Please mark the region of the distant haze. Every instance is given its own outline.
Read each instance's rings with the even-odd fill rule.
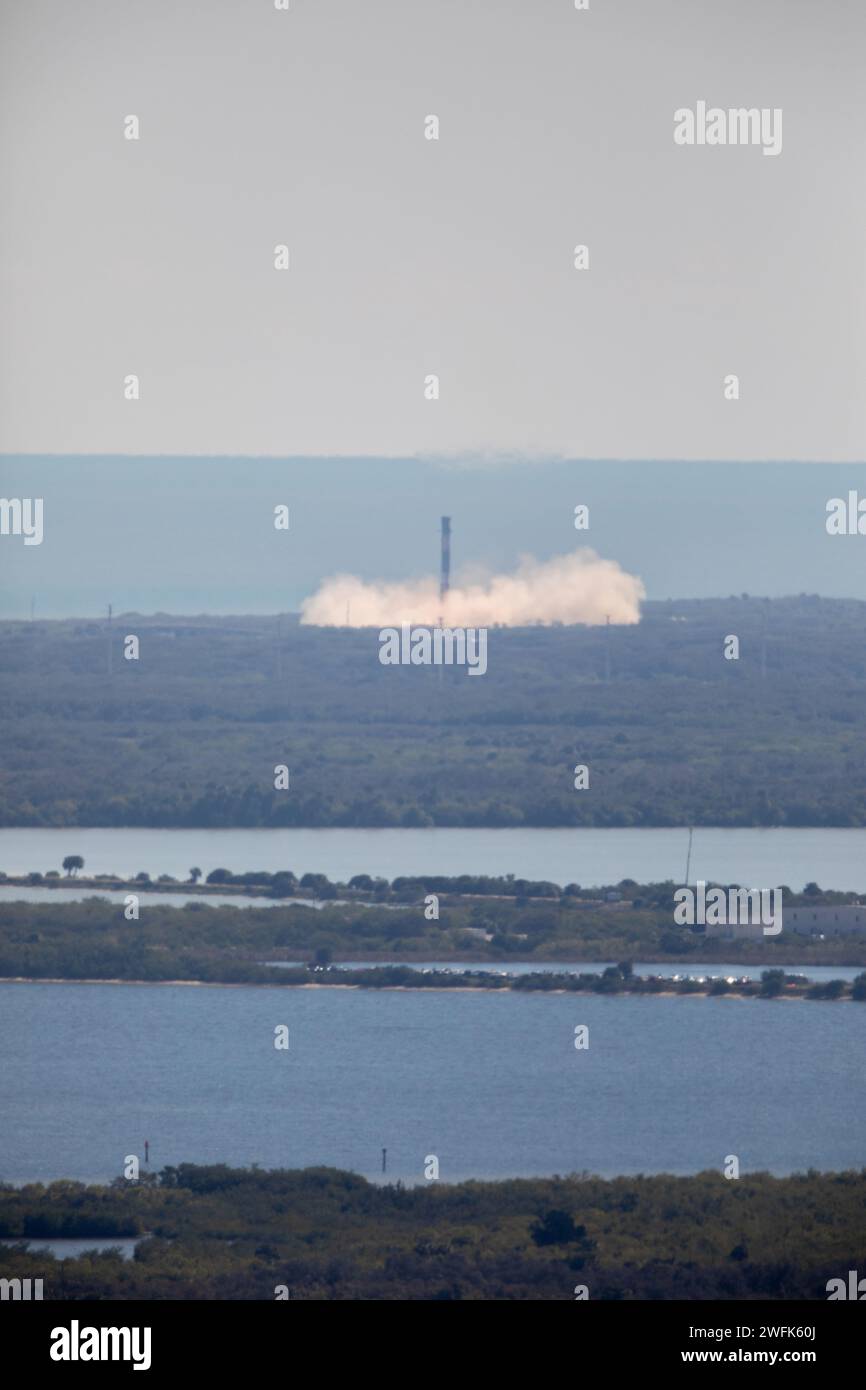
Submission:
[[[14,618],[51,617],[104,615],[110,602],[116,613],[256,614],[297,611],[310,599],[327,620],[344,623],[347,596],[351,623],[358,623],[371,586],[396,585],[417,597],[438,588],[440,516],[452,517],[452,586],[462,589],[496,576],[514,576],[524,555],[540,566],[529,590],[538,621],[548,620],[566,604],[586,621],[604,621],[610,580],[626,621],[642,585],[650,599],[720,597],[746,592],[773,596],[807,593],[866,599],[866,536],[829,536],[826,529],[827,501],[856,489],[866,499],[866,466],[859,464],[632,462],[533,459],[442,462],[404,458],[0,458],[0,496],[44,498],[44,540],[28,547],[18,535],[0,536],[0,615]],[[596,571],[576,561],[559,570],[562,556],[575,556],[588,547],[608,566]],[[522,605],[528,590],[502,579],[496,595]],[[356,577],[356,597],[328,586],[339,574]],[[274,507],[289,507],[290,529],[275,530]],[[574,508],[588,507],[589,529],[575,530]],[[323,590],[334,610],[319,610]]]
[[[0,65],[2,209],[0,451],[83,453],[457,455],[469,450],[611,457],[859,459],[866,434],[866,289],[862,246],[866,216],[863,0],[596,0],[581,13],[571,0],[293,0],[285,13],[268,0],[78,0],[73,4],[5,0]],[[755,147],[678,147],[673,113],[697,104],[783,111],[784,147],[771,159]],[[740,377],[740,398],[726,400],[722,384],[729,373]],[[140,378],[139,399],[123,394],[128,373]],[[439,399],[424,396],[428,374],[439,376]],[[124,138],[128,115],[138,118],[138,140]],[[424,138],[430,114],[439,120],[438,140]],[[287,247],[288,269],[275,268],[276,246]],[[587,247],[587,268],[575,268],[575,247]]]

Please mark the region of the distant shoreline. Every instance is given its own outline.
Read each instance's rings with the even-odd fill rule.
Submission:
[[[309,875],[318,882],[303,884],[292,875],[289,891],[272,891],[275,875],[266,874],[271,883],[193,883],[68,875],[49,878],[39,875],[0,875],[0,909],[5,916],[20,903],[27,909],[58,909],[64,914],[94,903],[125,913],[125,900],[135,899],[135,908],[185,923],[187,912],[236,914],[237,948],[243,950],[247,913],[266,914],[283,908],[286,923],[301,909],[309,909],[305,929],[279,940],[275,932],[267,949],[273,961],[314,959],[317,947],[324,942],[334,963],[402,964],[421,967],[433,959],[460,968],[467,959],[505,968],[542,946],[535,958],[546,966],[608,965],[619,959],[639,960],[644,966],[680,966],[692,958],[707,967],[717,964],[757,971],[779,967],[787,970],[808,973],[808,967],[866,969],[866,935],[814,939],[790,933],[774,940],[771,951],[759,940],[685,933],[667,950],[658,938],[667,920],[659,906],[658,893],[672,886],[622,881],[619,888],[581,889],[575,884],[551,897],[548,882],[485,877],[434,875],[380,882],[375,890],[369,875],[357,875],[350,883],[330,882],[325,875]],[[351,920],[359,911],[398,921],[425,912],[431,894],[450,916],[447,940],[430,929],[421,934],[413,926],[407,939],[382,924],[372,941],[366,932],[361,947]],[[556,934],[540,942],[528,942],[521,915],[545,910],[561,913]],[[829,889],[820,895],[823,908],[829,899],[854,896]],[[622,924],[622,940],[610,940],[611,923]],[[809,898],[793,894],[792,904],[802,907]],[[7,969],[18,962],[5,959]]]
[[[642,999],[691,997],[773,1001],[778,1000],[839,1003],[855,1002],[849,994],[832,1000],[809,1000],[805,993],[766,996],[759,993],[732,989],[712,995],[709,989],[669,990],[617,990],[604,993],[594,989],[514,989],[511,983],[493,988],[483,984],[450,986],[438,984],[392,985],[314,981],[301,983],[255,982],[228,982],[178,979],[166,980],[107,979],[59,977],[54,978],[0,977],[0,984],[139,986],[157,987],[174,986],[222,989],[276,989],[331,990],[335,989],[377,992],[437,992],[446,994],[465,993],[477,994],[572,995]]]

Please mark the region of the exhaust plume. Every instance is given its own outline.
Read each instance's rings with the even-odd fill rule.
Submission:
[[[450,627],[515,626],[556,623],[596,625],[605,623],[634,624],[640,621],[640,601],[646,596],[642,580],[623,571],[617,561],[605,560],[588,548],[540,562],[525,556],[514,573],[495,575],[451,587],[443,598],[434,576],[402,582],[367,582],[354,575],[338,574],[324,581],[317,591],[301,604],[301,623],[319,626],[384,627],[405,622],[434,627],[441,621]]]

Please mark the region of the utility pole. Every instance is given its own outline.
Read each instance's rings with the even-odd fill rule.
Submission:
[[[689,880],[691,855],[692,853],[693,827],[690,826],[689,830],[688,847],[685,876],[685,886],[688,886]]]
[[[107,673],[110,678],[113,673],[112,627],[113,611],[113,607],[110,602],[108,605],[108,628],[107,651]]]
[[[450,588],[450,552],[451,530],[451,517],[443,516],[440,523],[440,588],[439,592],[440,602],[444,610]]]
[[[439,628],[443,629],[445,625],[445,614],[447,607],[450,587],[451,545],[451,518],[443,515],[440,522],[440,576],[439,595],[440,605]],[[440,664],[438,675],[438,684],[441,690],[444,677],[444,665]]]

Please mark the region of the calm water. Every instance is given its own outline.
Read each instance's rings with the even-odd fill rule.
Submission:
[[[131,875],[146,870],[153,878],[164,872],[183,879],[194,865],[206,874],[218,866],[237,872],[256,870],[324,873],[339,883],[360,872],[387,877],[423,873],[504,875],[589,886],[617,882],[626,876],[640,881],[684,880],[689,832],[683,829],[539,829],[453,829],[316,830],[0,829],[0,868],[9,874],[60,868],[66,854],[82,854],[87,872]],[[695,832],[689,879],[802,888],[809,879],[829,888],[866,892],[866,829],[702,829]]]
[[[387,1146],[389,1176],[418,1181],[427,1154],[438,1155],[442,1179],[590,1171],[605,1174],[720,1168],[727,1154],[738,1154],[743,1170],[835,1169],[866,1164],[866,1068],[862,1065],[866,1009],[858,1005],[675,998],[643,999],[431,992],[0,984],[0,1036],[5,1064],[0,1075],[0,1178],[13,1181],[54,1178],[109,1179],[149,1139],[153,1167],[184,1161],[274,1165],[332,1164],[376,1177]],[[576,1024],[589,1024],[590,1048],[578,1053],[572,1044]],[[274,1050],[274,1027],[290,1027],[290,1051]]]
[[[297,897],[277,900],[273,898],[248,895],[209,893],[205,895],[179,892],[140,892],[140,909],[159,906],[183,907],[191,903],[199,903],[209,907],[244,907],[309,906],[320,910],[329,904],[324,901]],[[136,892],[134,887],[117,890],[83,887],[79,889],[69,887],[55,888],[35,886],[4,886],[0,883],[0,903],[19,902],[61,904],[79,902],[94,898],[123,905],[129,892]],[[329,905],[337,905],[341,900],[333,898]],[[355,906],[364,907],[370,904],[358,901]]]
[[[75,1259],[84,1254],[101,1252],[112,1249],[117,1249],[125,1260],[133,1259],[135,1248],[144,1237],[116,1237],[114,1238],[70,1238],[40,1239],[19,1241],[3,1240],[0,1244],[23,1244],[30,1251],[50,1251],[57,1260]]]

